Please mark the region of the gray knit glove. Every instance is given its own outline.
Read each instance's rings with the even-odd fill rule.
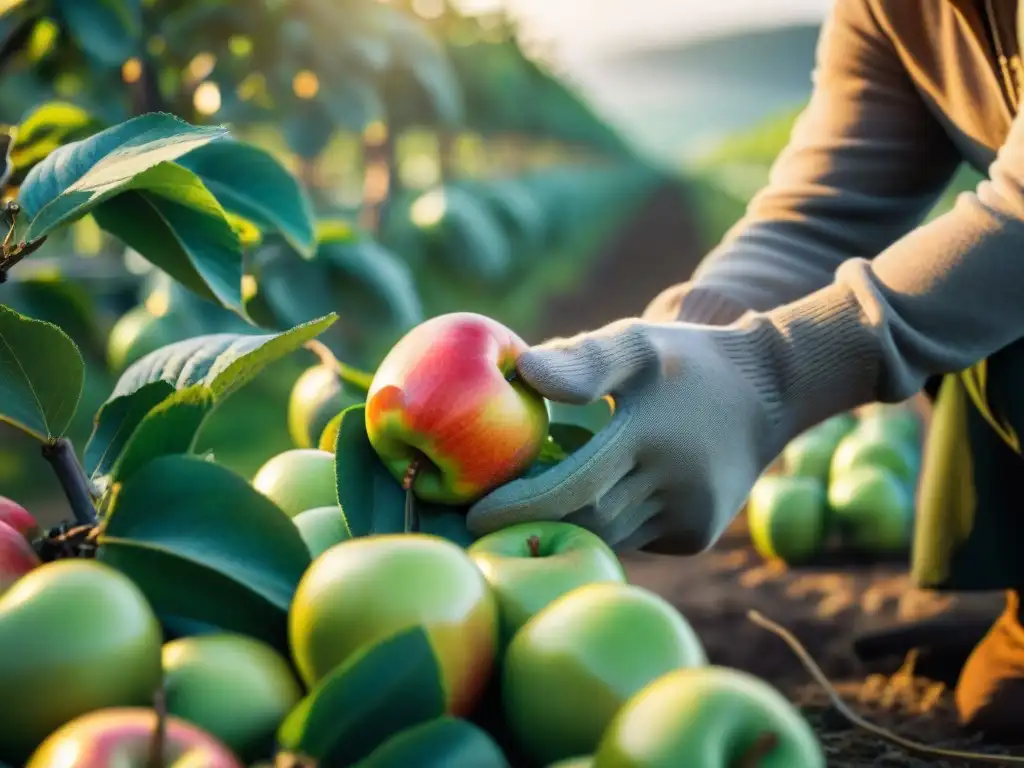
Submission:
[[[514,481],[496,490],[473,506],[468,517],[469,528],[479,535],[522,521],[563,519],[592,530],[617,549],[628,550],[658,544],[650,549],[685,554],[703,551],[715,541],[741,507],[752,484],[781,448],[769,377],[761,373],[757,334],[737,327],[718,328],[675,322],[657,324],[630,318],[570,339],[558,339],[533,348],[519,359],[518,370],[523,379],[549,399],[575,404],[590,403],[610,393],[616,405],[612,423],[566,460],[538,476]]]

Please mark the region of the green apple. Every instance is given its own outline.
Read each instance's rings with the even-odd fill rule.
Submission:
[[[32,756],[25,768],[152,768],[151,751],[158,720],[156,710],[141,708],[108,708],[88,713],[65,724],[49,736]],[[160,765],[170,768],[244,768],[244,764],[222,743],[196,726],[173,716],[165,718],[164,745]]]
[[[521,476],[539,455],[548,434],[548,416],[544,398],[515,373],[517,359],[529,346],[503,324],[478,314],[462,312],[432,318],[414,328],[394,346],[377,369],[367,396],[365,419],[368,439],[392,475],[400,482],[414,466],[413,491],[421,500],[456,506],[471,503],[499,485]]]
[[[793,565],[807,562],[820,552],[827,536],[828,528],[828,511],[826,487],[819,479],[807,476],[762,475],[751,490],[747,505],[747,518],[753,544],[757,552],[767,559],[778,559]]]
[[[910,484],[914,484],[920,467],[914,450],[906,444],[892,437],[890,433],[872,427],[870,423],[862,422],[857,428],[842,439],[834,454],[830,472],[830,482],[851,470],[860,467],[873,465],[887,468],[903,482]]]
[[[879,553],[900,551],[909,546],[913,523],[913,496],[899,478],[886,468],[879,466],[861,466],[849,470],[840,475],[830,484],[828,497],[844,542],[857,549]]]
[[[798,710],[775,689],[757,677],[738,670],[715,666],[676,670],[659,678],[632,697],[619,712],[603,737],[592,768],[727,768],[731,766],[748,765],[760,768],[826,768],[825,756],[813,730]]]
[[[850,414],[842,414],[830,418],[806,431],[790,442],[783,451],[782,456],[783,471],[790,475],[815,478],[823,483],[827,482],[834,453],[841,440],[854,429],[856,422]]]
[[[169,318],[154,315],[145,306],[139,306],[130,310],[117,321],[112,328],[107,340],[107,353],[108,363],[113,371],[120,371],[153,351],[181,340],[182,335]]]
[[[335,456],[329,452],[316,449],[292,449],[279,454],[267,461],[254,475],[252,482],[254,488],[272,500],[287,514],[293,518],[304,511],[318,507],[337,505],[338,501],[335,473]]]
[[[336,504],[330,506],[318,507],[306,510],[294,517],[293,521],[297,528],[313,559],[317,557],[325,551],[335,545],[351,538],[351,533],[341,507]]]
[[[321,363],[311,367],[298,377],[290,393],[287,416],[289,433],[296,446],[300,448],[315,448],[325,427],[332,418],[350,406],[363,402],[363,396],[346,385],[335,366]]]
[[[920,446],[923,435],[923,422],[921,416],[911,407],[905,404],[893,404],[875,403],[862,409],[861,423],[888,432],[895,439],[911,446]]]
[[[471,712],[487,686],[495,662],[498,632],[498,603],[481,573],[464,549],[445,539],[427,534],[398,534],[363,537],[346,541],[329,549],[313,562],[299,583],[289,613],[289,633],[293,659],[306,685],[311,687],[362,648],[416,625],[424,627],[436,652],[445,685],[448,713],[458,716]]]
[[[504,645],[526,621],[558,597],[588,583],[611,582],[625,583],[626,577],[621,564],[611,549],[596,535],[578,526],[563,522],[534,522],[514,525],[484,536],[469,547],[468,552],[484,575],[498,599]]]
[[[546,768],[594,768],[594,756],[580,756],[562,760],[549,764]]]
[[[542,764],[594,752],[606,727],[623,704],[639,690],[668,671],[707,664],[705,651],[693,628],[672,605],[654,593],[634,585],[606,582],[582,586],[554,600],[526,623],[513,638],[506,653],[502,673],[502,698],[508,729],[525,753]]]
[[[253,759],[267,753],[273,746],[276,730],[287,714],[302,698],[303,692],[288,662],[271,647],[256,639],[234,634],[213,634],[177,639],[164,645],[162,653],[167,711],[203,729],[219,739],[243,759]]]
[[[156,617],[139,588],[119,571],[94,560],[69,559],[48,563],[29,572],[0,597],[0,692],[0,756],[17,761],[24,760],[45,737],[68,721],[93,710],[110,707],[141,706],[151,702],[161,680],[161,630]]]

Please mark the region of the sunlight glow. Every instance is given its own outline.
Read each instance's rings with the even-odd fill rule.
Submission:
[[[414,13],[423,18],[429,20],[440,18],[444,14],[445,8],[445,0],[412,0],[411,7]]]
[[[420,196],[410,207],[410,218],[418,227],[425,228],[433,226],[440,222],[445,215],[447,208],[446,196],[443,189],[435,189]]]
[[[200,84],[195,91],[193,98],[193,103],[196,111],[203,115],[212,115],[219,111],[221,104],[221,95],[220,90],[217,84],[211,81],[207,81]]]
[[[142,73],[142,65],[140,59],[133,57],[128,59],[123,63],[121,72],[123,81],[128,84],[136,83],[140,78]]]
[[[292,85],[294,93],[299,99],[309,100],[315,98],[320,88],[320,83],[316,74],[309,70],[302,70],[295,74]]]

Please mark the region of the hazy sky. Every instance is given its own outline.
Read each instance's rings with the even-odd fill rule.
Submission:
[[[504,4],[539,34],[556,42],[562,59],[570,61],[589,58],[606,50],[664,40],[676,40],[756,25],[770,25],[798,20],[821,20],[834,0],[461,0],[462,6],[491,6]]]

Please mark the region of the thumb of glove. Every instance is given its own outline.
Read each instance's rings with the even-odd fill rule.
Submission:
[[[636,320],[628,319],[615,322],[597,331],[582,334],[566,339],[555,339],[534,347],[521,355],[517,362],[518,373],[527,383],[548,399],[569,404],[582,405],[594,402],[607,395],[614,395],[630,380],[658,359],[657,347],[645,324]]]

